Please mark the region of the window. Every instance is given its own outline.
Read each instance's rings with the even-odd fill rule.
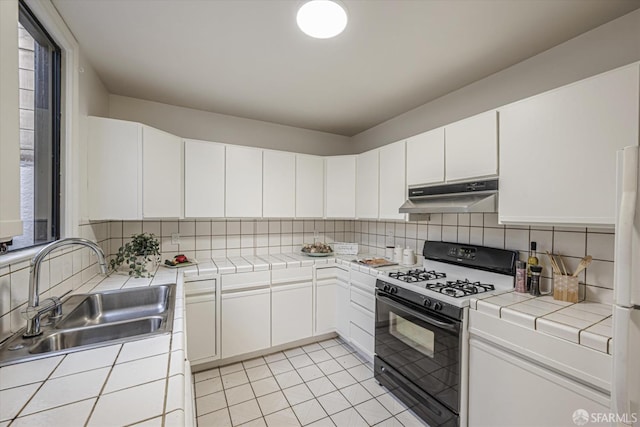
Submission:
[[[9,250],[15,250],[53,241],[60,237],[60,92],[61,58],[60,49],[21,0],[20,4],[18,33],[19,41],[20,146],[21,215],[23,224],[23,235],[14,238]]]

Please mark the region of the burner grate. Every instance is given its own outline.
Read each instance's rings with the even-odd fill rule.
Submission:
[[[389,272],[389,277],[411,283],[428,281],[430,280],[441,279],[446,278],[446,274],[441,272],[437,272],[433,270],[419,269],[414,269],[406,271]]]
[[[467,279],[463,280],[459,280],[442,282],[430,283],[426,284],[426,288],[452,297],[458,298],[490,291],[495,290],[494,284],[485,284],[478,281],[472,282]]]

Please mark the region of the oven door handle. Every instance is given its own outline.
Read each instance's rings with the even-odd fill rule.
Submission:
[[[458,331],[458,325],[455,323],[444,322],[434,319],[405,306],[398,303],[393,299],[382,294],[378,293],[376,297],[382,300],[387,304],[401,311],[403,311],[425,322],[443,329],[454,331]]]

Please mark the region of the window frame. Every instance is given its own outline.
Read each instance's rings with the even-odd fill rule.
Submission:
[[[62,125],[61,121],[62,113],[62,79],[63,71],[62,50],[59,45],[32,11],[24,0],[19,0],[19,22],[34,39],[36,43],[49,45],[51,49],[50,79],[51,91],[51,138],[49,142],[51,146],[51,181],[49,190],[51,191],[51,205],[49,214],[50,222],[49,230],[51,237],[45,241],[34,242],[32,245],[14,249],[9,248],[9,253],[15,253],[37,247],[61,239],[62,201],[61,177],[62,173]]]

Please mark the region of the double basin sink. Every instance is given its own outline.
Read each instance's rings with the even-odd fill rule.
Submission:
[[[65,299],[62,304],[62,316],[58,319],[49,321],[45,316],[42,322],[42,335],[30,338],[22,338],[22,330],[0,346],[0,366],[81,350],[143,338],[153,335],[171,332],[174,314],[176,285],[173,284],[73,295]]]

